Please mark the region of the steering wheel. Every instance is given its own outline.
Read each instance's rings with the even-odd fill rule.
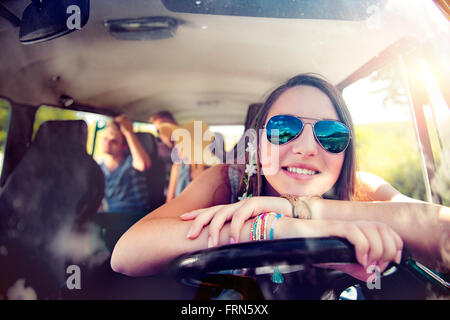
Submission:
[[[226,270],[284,265],[302,265],[311,267],[315,264],[328,263],[357,263],[354,247],[347,239],[332,237],[324,238],[295,238],[276,240],[247,242],[217,247],[182,255],[171,262],[169,269],[170,274],[178,280],[186,284],[201,287],[216,287],[232,288],[242,293],[236,286],[244,285],[255,290],[255,285],[246,281],[242,281],[243,277],[220,273]],[[409,295],[411,290],[416,291],[413,295],[406,298],[421,298],[416,294],[422,294],[426,287],[426,282],[420,280],[410,269],[406,263],[406,254],[402,254],[402,261],[401,265],[391,264],[386,270],[397,268],[394,273],[396,277],[393,285],[385,284],[385,279],[392,276],[383,277],[382,287],[387,289],[398,286],[405,287],[404,293]],[[328,289],[336,293],[336,289],[341,291],[353,285],[358,284],[362,287],[367,287],[366,283],[338,271],[319,268],[311,268],[315,270],[320,269],[323,274],[315,274],[322,279],[318,292],[324,294]],[[379,294],[386,290],[374,290],[371,298],[386,298]],[[253,292],[252,298],[266,298],[261,292]],[[294,289],[298,291],[298,282]],[[368,297],[365,290],[364,297]],[[398,297],[394,294],[393,299]]]

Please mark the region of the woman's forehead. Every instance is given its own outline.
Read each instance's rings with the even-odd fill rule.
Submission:
[[[323,91],[311,86],[295,86],[284,91],[278,98],[272,106],[269,112],[267,119],[278,114],[289,114],[301,117],[332,119],[339,119],[338,115],[329,97]]]

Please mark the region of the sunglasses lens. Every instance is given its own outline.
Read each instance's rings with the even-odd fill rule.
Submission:
[[[284,144],[290,141],[296,137],[302,131],[303,125],[302,121],[300,119],[287,115],[279,115],[271,118],[268,122],[266,126],[267,138],[271,143],[279,145]]]
[[[314,126],[314,131],[317,138],[322,147],[327,151],[333,153],[338,153],[342,152],[347,148],[349,141],[350,137],[349,130],[345,125],[339,122],[330,120],[324,120],[322,121],[318,121]]]

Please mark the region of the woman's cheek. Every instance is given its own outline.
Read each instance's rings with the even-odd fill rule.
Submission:
[[[340,155],[336,155],[328,156],[327,164],[329,179],[331,180],[330,185],[334,185],[338,179],[343,165],[344,159],[344,155],[342,154],[338,154]]]
[[[264,175],[273,175],[277,174],[280,168],[280,148],[275,145],[263,140],[260,146],[260,162]]]
[[[344,154],[340,154],[339,157],[339,158],[337,162],[338,163],[335,171],[336,179],[336,181],[339,176],[341,172],[343,166],[344,160],[344,156],[345,158]]]

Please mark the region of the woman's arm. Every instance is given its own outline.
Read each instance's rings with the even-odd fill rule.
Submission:
[[[404,241],[406,249],[412,254],[414,258],[426,265],[447,273],[450,268],[449,250],[450,218],[450,208],[423,202],[392,202],[380,201],[368,202],[342,201],[318,199],[311,199],[309,202],[311,207],[313,219],[334,220],[350,221],[359,220],[365,220],[379,222],[389,225],[392,229],[396,231]]]
[[[113,270],[132,276],[142,276],[159,272],[164,269],[167,263],[182,254],[207,248],[212,245],[208,237],[208,227],[205,227],[195,240],[187,240],[186,235],[190,226],[189,221],[183,221],[169,213],[164,217],[164,211],[155,211],[153,217],[148,216],[136,224],[125,233],[116,245],[111,262]],[[390,228],[386,225],[371,222],[357,221],[350,222],[317,220],[303,220],[286,217],[280,219],[274,227],[274,239],[297,237],[319,237],[336,236],[348,239],[355,246],[356,256],[360,265],[341,270],[363,280],[367,276],[366,269],[369,265],[375,264],[383,271],[391,260],[399,262],[403,243],[400,237]],[[220,232],[220,237],[216,245],[228,244],[230,229],[230,224],[225,224]],[[251,220],[247,220],[240,231],[241,242],[249,241],[250,235]],[[174,211],[178,209],[174,204],[178,201],[176,199],[164,206],[166,210],[173,209]],[[272,226],[273,219],[267,224]]]
[[[112,253],[111,266],[117,272],[135,276],[145,275],[157,272],[169,261],[181,254],[195,250],[207,248],[207,232],[203,232],[195,241],[187,239],[186,235],[191,223],[187,221],[183,221],[178,217],[183,213],[193,210],[228,203],[230,198],[227,165],[218,165],[205,171],[182,192],[179,196],[150,213],[134,225],[119,239]]]
[[[446,273],[450,268],[450,208],[419,201],[396,202],[392,201],[343,201],[319,199],[310,199],[309,203],[312,210],[312,219],[317,220],[338,220],[347,222],[361,220],[383,223],[389,226],[398,233],[405,243],[405,246],[414,258],[426,265]],[[259,214],[272,211],[290,216],[292,212],[291,206],[286,199],[275,197],[253,197],[223,208],[219,206],[203,210],[196,210],[183,215],[184,220],[194,220],[192,224],[194,232],[190,234],[190,239],[195,239],[204,226],[208,226],[209,234],[213,239],[217,239],[222,227],[226,221],[231,221],[230,241],[238,239],[243,223]],[[396,192],[387,193],[385,188],[383,196],[391,198]]]

